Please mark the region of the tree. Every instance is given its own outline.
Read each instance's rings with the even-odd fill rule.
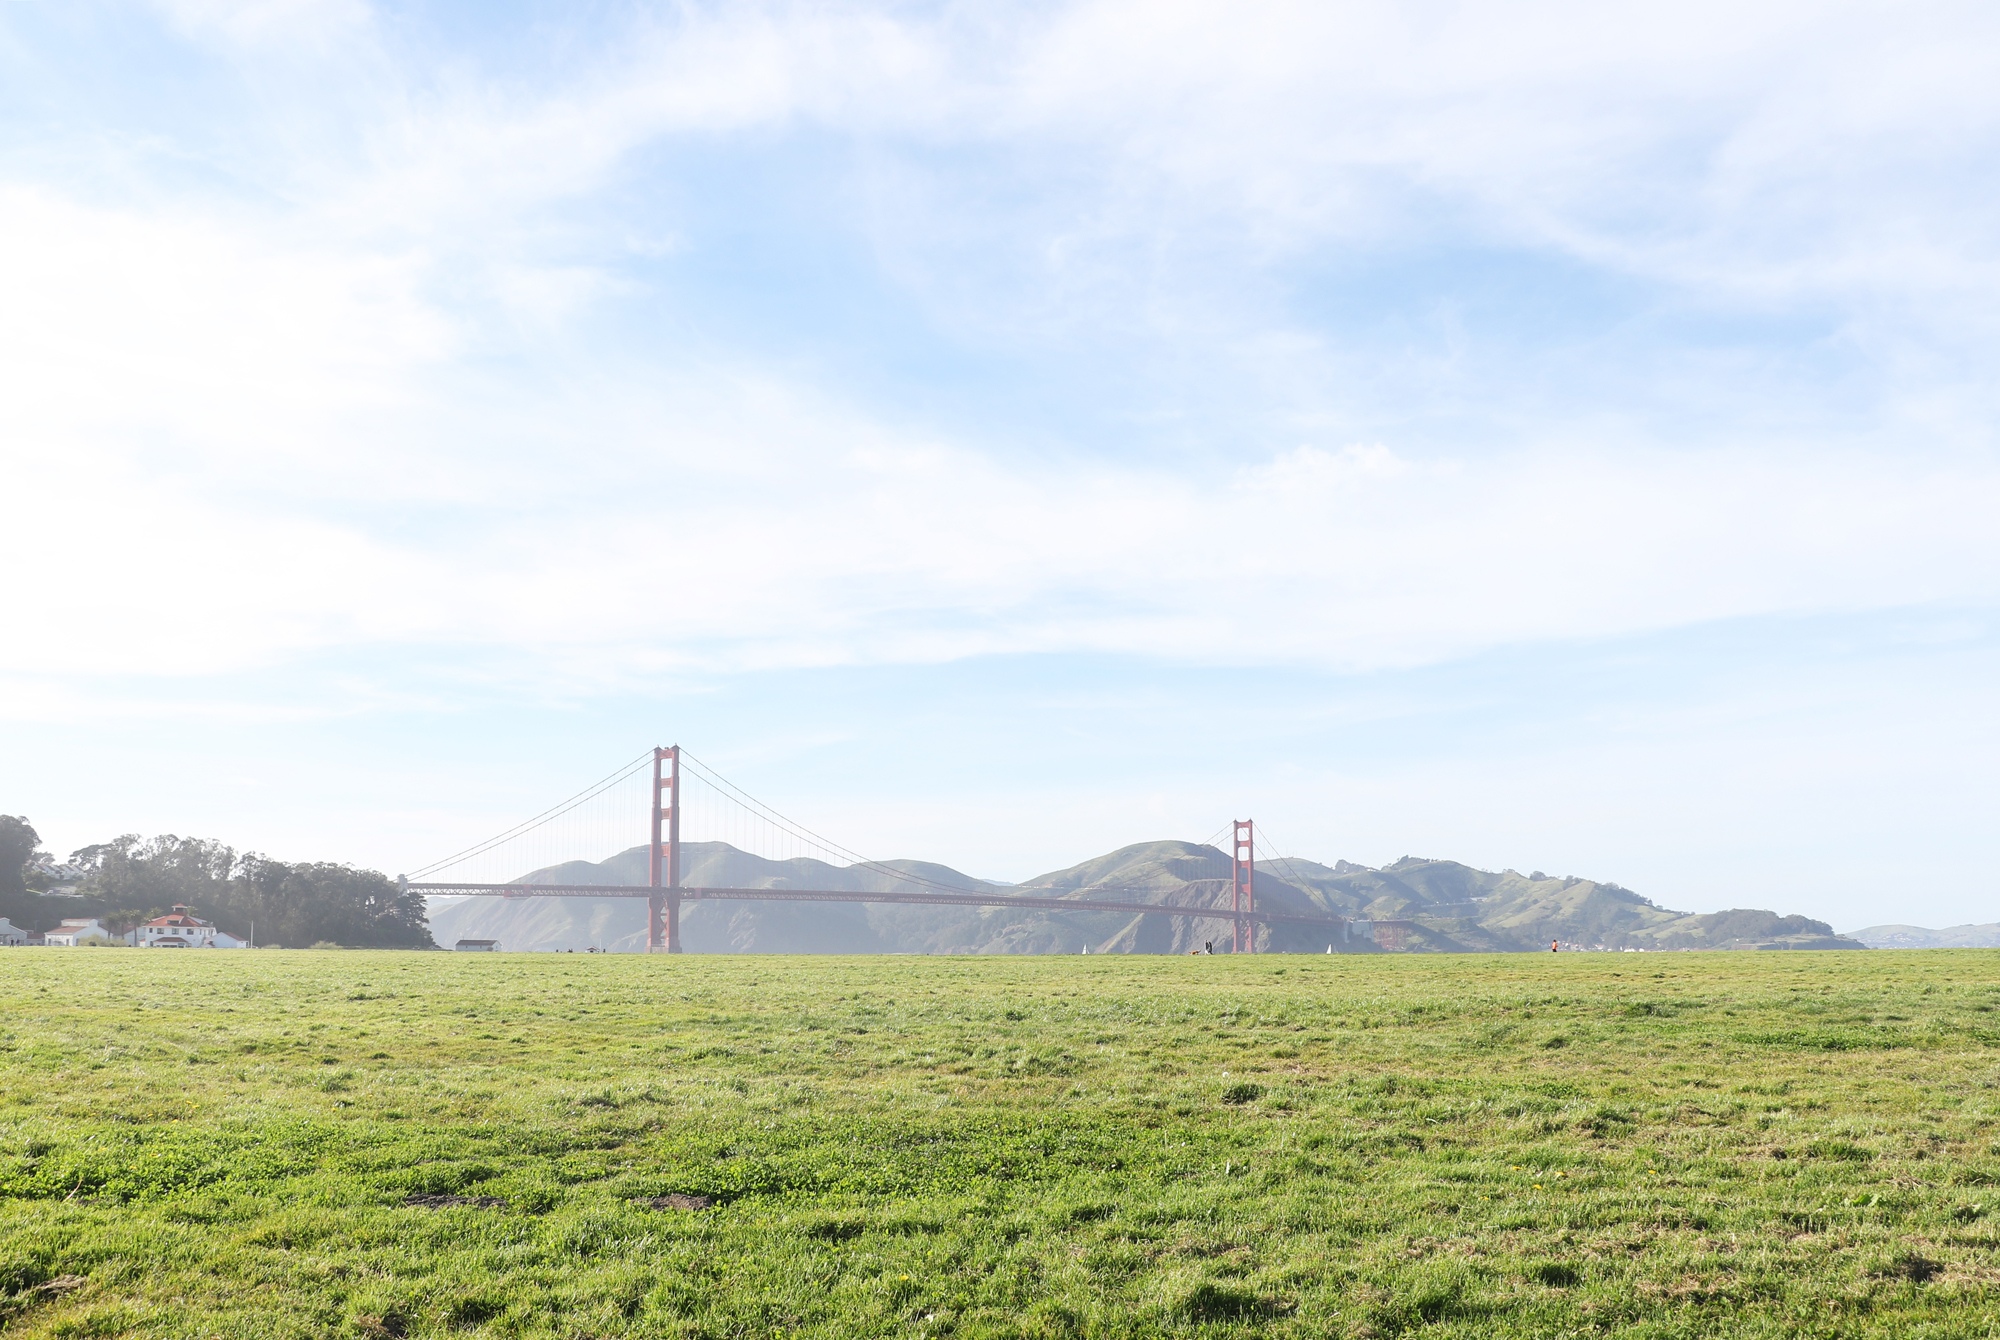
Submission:
[[[421,894],[406,892],[382,873],[329,862],[286,863],[253,853],[242,860],[240,882],[257,911],[259,935],[266,940],[298,945],[329,941],[355,947],[435,948],[428,926],[426,905]]]
[[[24,816],[0,815],[0,916],[31,915],[24,874],[25,867],[39,845],[39,836]]]
[[[233,919],[236,900],[230,881],[236,861],[234,850],[219,841],[166,834],[142,841],[136,834],[126,834],[112,842],[84,848],[72,855],[71,862],[88,870],[79,891],[107,906],[157,914],[166,912],[175,904],[187,905],[232,934],[241,934],[226,919]]]
[[[181,904],[233,936],[262,942],[297,945],[328,941],[359,947],[433,948],[424,900],[378,872],[327,862],[285,863],[254,852],[241,856],[221,841],[166,834],[147,839],[131,834],[82,849],[69,858],[87,872],[79,890],[95,902],[68,912],[94,911],[116,922],[141,921]]]

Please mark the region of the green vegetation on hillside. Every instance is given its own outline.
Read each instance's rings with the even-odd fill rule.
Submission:
[[[0,1323],[10,1336],[1156,1336],[1986,1336],[2000,1322],[2000,986],[1982,952],[1510,956],[831,958],[0,951]]]
[[[1486,872],[1451,861],[1407,857],[1379,869],[1342,862],[1332,868],[1285,858],[1270,864],[1275,874],[1312,893],[1320,906],[1340,914],[1381,920],[1407,919],[1418,927],[1410,947],[1446,951],[1544,951],[1553,939],[1590,946],[1662,950],[1725,948],[1741,944],[1798,949],[1857,949],[1861,943],[1835,936],[1826,922],[1751,908],[1696,915],[1668,910],[1617,884],[1515,871]]]

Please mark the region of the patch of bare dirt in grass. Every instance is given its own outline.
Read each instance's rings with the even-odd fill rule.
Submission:
[[[712,1197],[674,1193],[669,1195],[639,1199],[636,1203],[642,1207],[658,1211],[673,1210],[691,1211],[709,1209],[713,1203]]]
[[[82,1275],[65,1274],[22,1289],[11,1298],[0,1297],[0,1329],[5,1329],[10,1321],[39,1304],[62,1301],[72,1292],[85,1286],[90,1281]]]
[[[1927,1283],[1944,1273],[1946,1267],[1935,1259],[1907,1249],[1885,1265],[1872,1272],[1878,1277],[1907,1280],[1913,1283]]]
[[[2000,1266],[1991,1266],[1962,1262],[1950,1262],[1941,1264],[1940,1272],[1934,1276],[1931,1282],[1939,1285],[1972,1286],[1991,1292],[2000,1286]]]
[[[1246,1245],[1225,1240],[1194,1238],[1182,1238],[1170,1248],[1171,1254],[1186,1257],[1240,1261],[1250,1256],[1251,1248]]]
[[[1657,1289],[1657,1293],[1666,1300],[1678,1304],[1694,1304],[1723,1301],[1732,1296],[1731,1281],[1707,1279],[1694,1276],[1689,1276]]]

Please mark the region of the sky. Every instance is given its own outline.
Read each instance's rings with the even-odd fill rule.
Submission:
[[[2000,11],[1980,3],[1230,3],[668,4],[313,0],[7,0],[0,4],[0,475],[11,630],[0,642],[0,812],[26,814],[57,854],[125,832],[199,834],[278,856],[413,870],[542,810],[656,744],[678,743],[781,811],[856,850],[1016,881],[1124,845],[1257,819],[1266,853],[1381,864],[1409,854],[1619,882],[1671,908],[1775,907],[1836,925],[1994,921],[1999,679]]]

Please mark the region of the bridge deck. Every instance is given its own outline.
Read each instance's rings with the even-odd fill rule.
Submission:
[[[1068,911],[1113,912],[1283,924],[1340,926],[1345,918],[1272,912],[1259,909],[1240,913],[1204,905],[1022,895],[930,892],[865,892],[842,890],[684,887],[677,891],[683,901],[718,900],[809,901],[962,906],[1002,906],[1047,912]],[[428,883],[411,881],[405,887],[425,894],[520,897],[644,898],[672,891],[627,885],[555,885]]]

